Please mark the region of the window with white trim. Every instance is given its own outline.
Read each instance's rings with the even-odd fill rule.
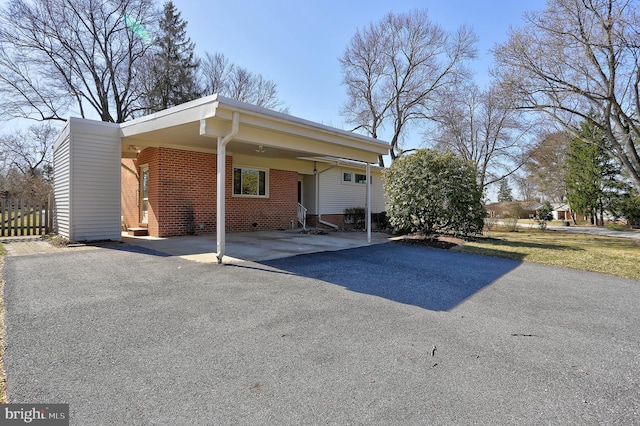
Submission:
[[[234,167],[233,172],[233,195],[236,196],[259,197],[268,197],[268,170],[258,169],[243,167]]]
[[[365,184],[366,182],[366,174],[355,173],[353,172],[343,171],[342,174],[342,183],[347,184]],[[371,176],[371,180],[372,182],[372,178]]]

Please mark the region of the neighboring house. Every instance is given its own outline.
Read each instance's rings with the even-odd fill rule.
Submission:
[[[535,216],[536,211],[542,204],[530,201],[512,201],[510,202],[499,202],[485,205],[485,211],[487,209],[488,217],[493,218],[501,218],[512,217],[515,211],[519,214],[519,218],[530,218]]]
[[[554,220],[570,221],[573,220],[572,213],[571,209],[569,205],[565,203],[550,203],[553,209],[552,214]],[[574,213],[575,220],[580,221],[586,220],[585,215],[581,214]]]
[[[554,220],[560,220],[567,221],[572,219],[570,207],[564,203],[550,203],[553,209],[552,214]]]
[[[516,201],[512,202],[502,202],[485,205],[485,209],[486,209],[490,218],[500,218],[511,217],[514,211],[513,206],[516,205],[521,208],[519,218],[523,219],[536,217],[537,212],[544,204],[537,201]],[[562,221],[572,220],[571,211],[568,205],[563,203],[550,203],[553,209],[552,214],[553,220],[564,220]],[[584,220],[584,215],[576,215],[576,220]]]
[[[374,166],[380,154],[388,153],[389,146],[386,142],[218,96],[213,95],[120,124],[71,118],[58,137],[54,150],[56,221],[59,234],[75,241],[120,239],[122,226],[135,231],[141,228],[153,236],[166,237],[192,234],[274,229],[289,229],[302,223],[342,228],[344,208],[363,207],[374,213],[385,210],[381,168]],[[367,175],[371,183],[367,189]]]

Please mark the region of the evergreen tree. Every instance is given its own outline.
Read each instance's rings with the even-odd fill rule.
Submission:
[[[567,157],[567,171],[565,176],[567,188],[567,196],[571,209],[576,212],[581,212],[591,217],[594,224],[603,226],[604,212],[610,210],[621,195],[620,190],[625,186],[618,181],[621,171],[620,166],[611,158],[606,149],[606,140],[600,131],[591,123],[582,123],[582,137],[571,139],[569,146],[569,153]],[[600,140],[600,145],[585,141],[587,140]]]
[[[513,201],[513,197],[511,187],[510,189],[509,183],[507,178],[505,178],[500,181],[500,185],[498,193],[498,202],[509,202]]]
[[[159,24],[160,33],[156,40],[156,50],[151,61],[148,81],[150,85],[147,95],[147,112],[155,112],[198,98],[200,94],[198,88],[196,74],[199,64],[194,55],[195,45],[186,34],[187,22],[181,19],[181,15],[171,0],[164,4],[163,16]]]

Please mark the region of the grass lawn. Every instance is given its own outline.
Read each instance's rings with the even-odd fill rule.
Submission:
[[[603,273],[626,278],[640,279],[640,240],[561,232],[548,230],[543,232],[535,229],[520,230],[518,232],[494,231],[486,231],[483,238],[456,247],[453,249],[464,252],[503,257],[550,265]]]

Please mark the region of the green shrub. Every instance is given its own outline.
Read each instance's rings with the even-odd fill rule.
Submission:
[[[550,217],[553,211],[553,208],[549,202],[547,201],[542,207],[537,210],[536,215],[536,221],[538,224],[540,230],[546,230],[547,226],[547,221],[550,220]]]
[[[366,224],[365,223],[366,211],[364,207],[352,207],[343,209],[344,216],[344,220],[345,226],[351,229],[365,229]]]
[[[385,230],[389,227],[387,216],[385,211],[381,211],[383,212],[376,213],[372,213],[371,216],[372,224],[376,225],[377,230]]]
[[[401,157],[384,171],[385,192],[387,203],[386,210],[389,223],[396,232],[419,232],[425,234],[444,232],[459,236],[482,234],[483,222],[486,212],[481,203],[482,192],[476,180],[476,171],[473,164],[450,152],[443,153],[431,150],[421,149],[412,154]]]

